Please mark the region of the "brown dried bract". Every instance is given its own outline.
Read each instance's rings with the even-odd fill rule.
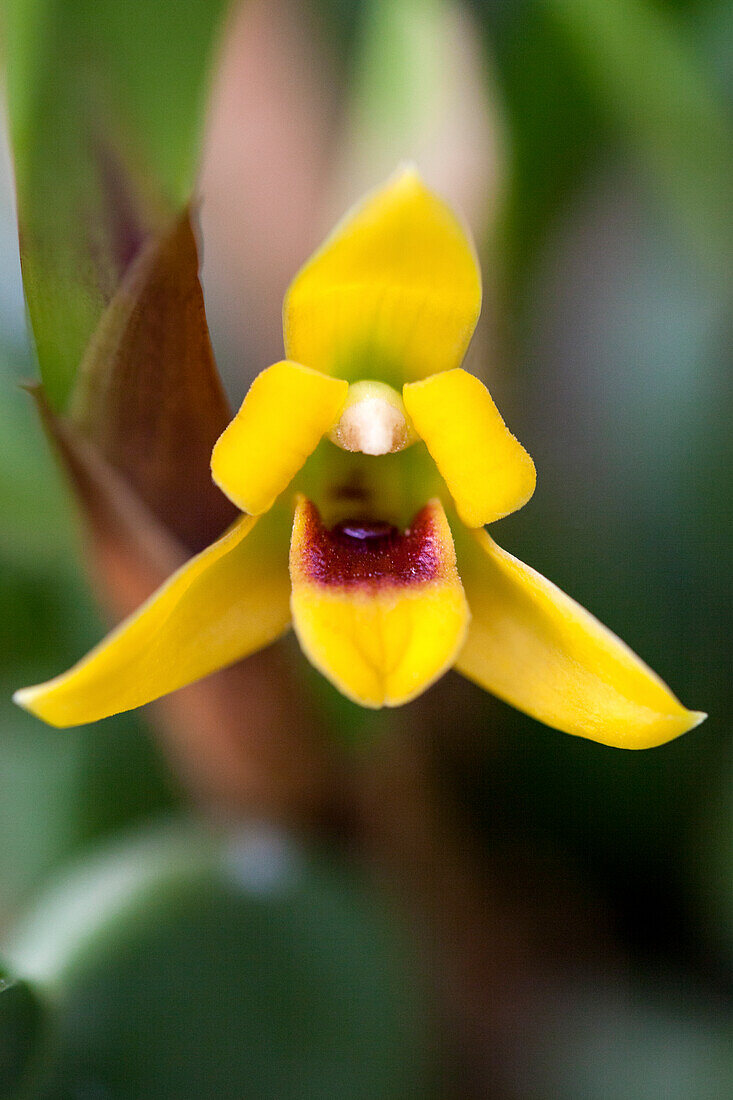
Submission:
[[[70,406],[70,417],[106,460],[130,484],[152,512],[190,551],[199,551],[215,539],[233,519],[237,511],[211,481],[209,464],[212,447],[232,416],[219,379],[210,342],[198,269],[198,253],[188,208],[163,236],[150,241],[132,264],[100,322],[83,361]]]

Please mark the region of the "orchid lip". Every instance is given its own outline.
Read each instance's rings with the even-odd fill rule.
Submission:
[[[435,497],[418,510],[406,530],[358,511],[332,526],[326,525],[313,501],[302,495],[297,499],[290,555],[293,625],[301,646],[313,664],[350,698],[366,707],[398,706],[424,691],[455,659],[464,641],[470,616],[456,566],[453,540],[440,500]]]

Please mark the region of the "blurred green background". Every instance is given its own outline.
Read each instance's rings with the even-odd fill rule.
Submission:
[[[396,719],[366,718],[301,669],[303,703],[333,754],[362,777],[417,751],[437,823],[420,880],[334,824],[324,830],[257,811],[209,829],[140,713],[67,733],[48,729],[9,702],[13,689],[64,669],[100,637],[103,623],[86,579],[76,510],[20,381],[38,377],[23,306],[9,151],[3,150],[0,189],[0,776],[0,924],[9,964],[0,984],[0,1097],[475,1097],[706,1100],[733,1095],[733,863],[731,379],[730,299],[733,6],[720,0],[519,0],[258,2],[222,13],[222,4],[179,7],[180,39],[188,44],[197,18],[213,41],[213,93],[200,130],[189,80],[206,53],[172,47],[158,70],[162,32],[154,17],[128,20],[124,4],[103,34],[122,36],[118,80],[129,92],[154,165],[175,201],[186,196],[198,148],[206,303],[218,365],[236,404],[256,371],[279,357],[279,306],[289,278],[339,213],[408,155],[465,213],[479,239],[488,300],[471,360],[537,464],[539,485],[530,506],[499,524],[498,541],[567,590],[648,660],[688,706],[709,711],[709,721],[680,740],[651,752],[625,753],[550,731],[451,675]],[[46,105],[65,80],[63,46],[82,29],[95,42],[94,14],[86,5],[27,5],[29,24],[48,36],[14,80],[47,82]],[[24,5],[8,4],[7,53],[12,61]],[[46,148],[51,169],[65,138],[53,129]],[[387,807],[382,831],[405,826]],[[181,124],[167,102],[187,103]]]

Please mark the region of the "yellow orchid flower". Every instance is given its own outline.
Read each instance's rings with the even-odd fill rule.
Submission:
[[[549,581],[498,547],[483,527],[523,506],[535,490],[533,461],[505,425],[484,385],[460,367],[481,310],[481,276],[471,242],[451,210],[424,186],[414,169],[405,169],[349,214],[297,275],[284,300],[285,359],[262,372],[253,383],[239,412],[217,442],[210,461],[214,480],[244,513],[221,538],[183,566],[136,612],[66,674],[16,693],[17,702],[54,726],[81,724],[144,704],[250,654],[274,640],[292,624],[307,658],[347,697],[366,707],[397,706],[415,698],[451,666],[508,702],[555,728],[620,747],[641,748],[661,744],[696,726],[706,716],[685,709],[660,679],[612,633]]]

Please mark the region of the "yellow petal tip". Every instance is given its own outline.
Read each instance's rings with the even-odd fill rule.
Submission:
[[[78,723],[60,721],[52,706],[50,709],[44,706],[44,699],[54,684],[55,680],[50,681],[16,690],[12,697],[12,701],[27,712],[47,724],[56,728],[77,724]]]
[[[26,710],[32,713],[32,699],[37,689],[34,687],[26,687],[15,691],[12,697],[12,701],[21,708]]]
[[[616,748],[639,750],[658,747],[681,736],[705,721],[705,713],[686,710],[663,681],[636,654],[592,615],[545,578],[496,545],[486,532],[477,532],[460,545],[461,573],[473,616],[467,642],[457,662],[458,670],[491,692],[553,728]]]
[[[636,726],[617,739],[611,735],[606,738],[597,738],[610,746],[624,749],[639,750],[657,748],[667,744],[696,728],[708,717],[706,713],[687,711],[680,705],[680,711],[660,713],[648,719],[640,718]]]
[[[428,191],[428,189],[416,163],[411,160],[406,160],[399,163],[388,182],[388,186],[400,185],[417,187]]]

